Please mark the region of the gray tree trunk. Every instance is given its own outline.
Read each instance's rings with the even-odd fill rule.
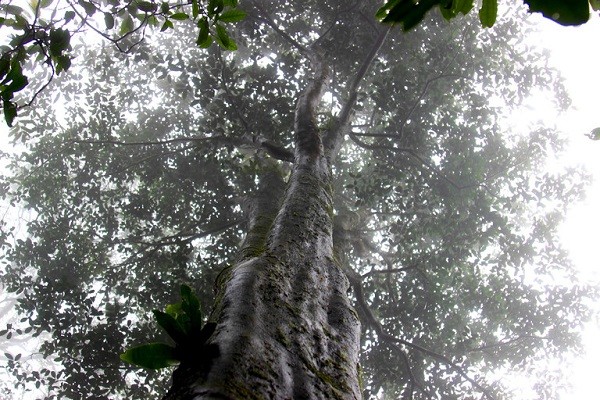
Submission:
[[[216,329],[207,343],[218,346],[218,355],[208,361],[194,365],[181,365],[174,375],[173,386],[165,399],[360,399],[358,371],[360,328],[359,320],[347,297],[348,281],[333,253],[332,232],[333,207],[330,156],[324,150],[315,118],[315,112],[327,75],[326,67],[314,59],[315,77],[298,101],[295,123],[295,159],[292,173],[285,191],[281,175],[274,166],[263,175],[256,203],[249,209],[249,229],[237,263],[224,276],[212,318],[216,323]]]

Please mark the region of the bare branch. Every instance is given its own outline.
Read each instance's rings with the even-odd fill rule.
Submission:
[[[453,362],[448,357],[403,339],[398,338],[386,332],[381,324],[375,316],[365,300],[362,290],[362,283],[360,275],[351,270],[347,275],[351,283],[361,310],[366,316],[368,322],[375,331],[380,339],[384,342],[394,345],[401,345],[418,351],[445,365],[449,368],[457,373],[470,383],[472,386],[482,393],[489,399],[494,399],[487,389],[482,386],[465,372],[463,368]],[[412,374],[410,367],[407,368],[410,374],[411,381],[416,382],[415,378]],[[408,362],[408,359],[405,353],[405,361]]]
[[[336,154],[339,150],[344,139],[345,134],[347,130],[357,98],[360,85],[369,68],[372,64],[378,52],[382,46],[391,29],[391,25],[388,29],[381,31],[372,46],[353,79],[348,90],[348,98],[343,107],[337,119],[336,126],[327,132],[324,139],[324,145],[329,158],[334,159]]]

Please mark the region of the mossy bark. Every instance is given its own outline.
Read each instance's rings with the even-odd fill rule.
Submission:
[[[208,343],[219,346],[219,355],[194,365],[182,365],[175,374],[173,386],[166,399],[360,399],[358,360],[360,325],[347,297],[348,280],[333,256],[332,229],[332,200],[331,167],[325,154],[314,115],[328,72],[319,62],[315,62],[315,78],[298,101],[296,112],[296,141],[294,166],[283,197],[279,196],[281,181],[274,171],[268,172],[263,181],[262,195],[251,209],[249,230],[238,261],[223,281],[213,317],[218,326]]]

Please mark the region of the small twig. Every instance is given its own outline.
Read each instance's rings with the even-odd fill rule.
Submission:
[[[307,55],[310,53],[308,49],[294,39],[288,34],[277,26],[275,22],[272,18],[261,5],[257,4],[258,3],[252,0],[252,3],[256,9],[260,11],[263,15],[255,14],[250,14],[251,16],[260,21],[263,22],[269,26],[285,40],[298,50],[305,55]]]
[[[398,338],[384,331],[382,324],[379,322],[366,302],[362,290],[362,284],[360,275],[353,271],[347,273],[362,311],[365,313],[368,321],[375,331],[380,339],[386,342],[394,345],[399,344],[418,351],[432,358],[437,361],[442,363],[457,373],[470,383],[471,385],[482,393],[489,399],[494,399],[487,389],[482,386],[465,372],[461,367],[445,356],[403,339]],[[416,382],[415,378],[412,374],[409,366],[411,381]],[[408,361],[407,356],[405,361]]]

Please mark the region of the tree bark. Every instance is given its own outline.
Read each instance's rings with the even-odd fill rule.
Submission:
[[[216,322],[216,329],[207,344],[218,347],[218,356],[190,365],[181,365],[174,375],[173,386],[164,399],[360,399],[358,368],[360,329],[359,320],[347,297],[348,281],[341,267],[333,256],[332,227],[333,206],[331,165],[325,155],[315,116],[315,111],[327,78],[327,70],[316,55],[313,59],[314,78],[298,100],[295,122],[295,159],[292,173],[283,196],[281,175],[273,169],[263,176],[257,202],[249,210],[249,229],[237,263],[223,278],[212,319]]]

